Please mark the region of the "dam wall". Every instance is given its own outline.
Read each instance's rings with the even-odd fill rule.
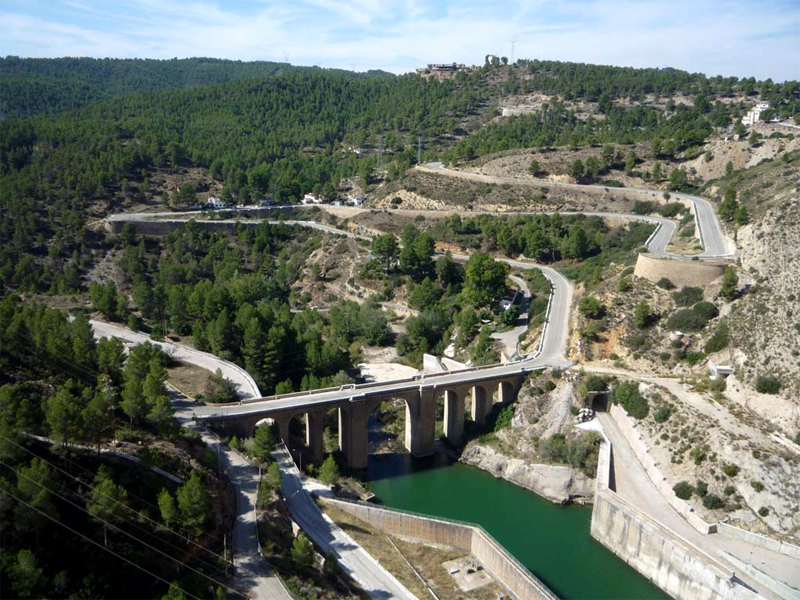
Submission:
[[[520,563],[501,545],[483,529],[476,525],[426,516],[364,503],[323,498],[322,502],[336,507],[358,518],[385,533],[407,539],[451,546],[475,556],[492,576],[520,600],[557,600],[556,596],[539,580]]]
[[[750,600],[761,597],[755,592],[744,585],[732,573],[699,549],[673,532],[668,530],[609,490],[603,490],[596,493],[591,524],[591,536],[676,600]]]
[[[591,536],[664,591],[677,600],[753,600],[761,597],[736,578],[735,574],[726,568],[705,552],[618,496],[613,489],[613,470],[612,447],[605,434],[601,432],[601,443],[599,455],[595,497],[590,530]]]
[[[717,262],[686,260],[676,260],[665,258],[661,258],[645,252],[638,254],[634,275],[655,283],[662,278],[667,278],[679,288],[684,287],[705,287],[723,275],[728,263]]]

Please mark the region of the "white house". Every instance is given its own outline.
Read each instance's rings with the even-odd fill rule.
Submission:
[[[355,206],[363,206],[365,199],[366,198],[362,195],[349,194],[347,200],[348,204]]]
[[[760,120],[760,116],[762,112],[770,108],[769,102],[763,102],[757,104],[754,108],[750,109],[746,115],[742,119],[742,125],[749,126],[754,124]]]
[[[301,204],[307,205],[308,204],[318,204],[322,203],[322,198],[310,193],[306,193],[301,200]]]
[[[205,204],[206,207],[215,210],[224,208],[227,204],[219,198],[212,196],[210,196],[207,200]]]

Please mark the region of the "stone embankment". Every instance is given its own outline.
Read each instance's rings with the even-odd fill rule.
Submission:
[[[556,600],[556,596],[480,526],[401,511],[364,503],[323,498],[322,501],[335,506],[388,534],[415,541],[446,545],[468,552],[475,556],[492,576],[520,600]]]
[[[521,459],[505,456],[489,446],[471,445],[465,450],[460,459],[464,463],[479,468],[491,474],[535,493],[552,502],[563,504],[578,498],[592,498],[594,494],[594,481],[580,472],[566,466],[529,463]]]
[[[634,275],[648,280],[655,283],[663,278],[667,278],[678,287],[705,287],[723,275],[728,263],[701,261],[681,261],[658,257],[652,254],[640,253],[637,258]]]

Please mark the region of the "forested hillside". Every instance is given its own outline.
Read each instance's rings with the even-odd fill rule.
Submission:
[[[4,216],[0,228],[0,270],[4,282],[17,290],[64,291],[76,289],[80,272],[88,265],[84,249],[95,242],[84,229],[87,213],[96,218],[133,202],[185,204],[194,202],[193,189],[182,195],[150,183],[155,173],[174,174],[193,169],[220,186],[224,198],[247,204],[267,196],[290,202],[313,190],[332,199],[345,181],[358,181],[363,191],[398,177],[417,159],[417,139],[422,140],[424,160],[468,158],[508,148],[573,146],[653,140],[674,154],[699,148],[713,131],[729,127],[754,99],[769,98],[780,114],[797,109],[798,82],[781,84],[705,76],[672,70],[635,69],[525,60],[515,67],[484,67],[439,83],[415,76],[385,77],[315,69],[286,69],[280,64],[204,60],[168,61],[21,60],[8,57],[0,67],[0,78],[32,82],[65,74],[56,87],[70,90],[73,81],[90,105],[58,114],[0,121],[0,200]],[[495,108],[506,95],[534,91],[555,96],[534,114],[498,119]],[[183,89],[143,92],[147,85],[176,87],[252,76],[261,73],[270,76]],[[663,105],[636,103],[644,94],[666,99]],[[97,97],[138,92],[97,102]]]
[[[68,110],[113,97],[135,93],[212,85],[245,79],[263,78],[291,70],[314,70],[306,67],[295,67],[286,63],[263,61],[249,62],[204,58],[162,60],[144,59],[104,59],[82,58],[26,59],[11,56],[0,59],[0,118],[17,118]],[[389,73],[372,71],[362,75],[339,70],[337,74],[355,77],[392,77]]]

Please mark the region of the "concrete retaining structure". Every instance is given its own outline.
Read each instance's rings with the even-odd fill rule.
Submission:
[[[661,278],[666,278],[673,282],[677,287],[705,287],[723,275],[727,265],[726,263],[704,261],[676,260],[665,258],[661,258],[649,253],[639,253],[633,275],[649,280],[654,283],[658,282]]]
[[[510,591],[518,600],[556,600],[556,596],[483,529],[477,525],[426,516],[364,503],[323,498],[321,502],[335,506],[388,534],[419,541],[447,545],[472,554],[480,561],[491,575]]]
[[[717,531],[717,525],[706,522],[695,513],[693,508],[686,502],[677,497],[663,473],[659,468],[657,463],[650,454],[649,450],[636,429],[632,419],[621,406],[613,404],[608,411],[631,447],[635,455],[644,468],[648,476],[657,489],[678,513],[696,530],[706,535]]]
[[[776,553],[784,554],[791,557],[800,559],[800,547],[795,545],[773,539],[720,522],[717,526],[719,533],[748,543],[754,546],[766,549]]]
[[[656,521],[621,498],[611,489],[612,449],[608,439],[601,430],[601,444],[598,461],[597,484],[591,524],[591,536],[663,590],[677,600],[751,600],[761,597],[737,579],[735,575],[702,550]]]
[[[591,525],[591,536],[671,596],[677,600],[747,600],[759,598],[758,594],[741,584],[732,572],[726,569],[688,541],[684,540],[626,502],[610,490],[602,490],[596,494]]]

